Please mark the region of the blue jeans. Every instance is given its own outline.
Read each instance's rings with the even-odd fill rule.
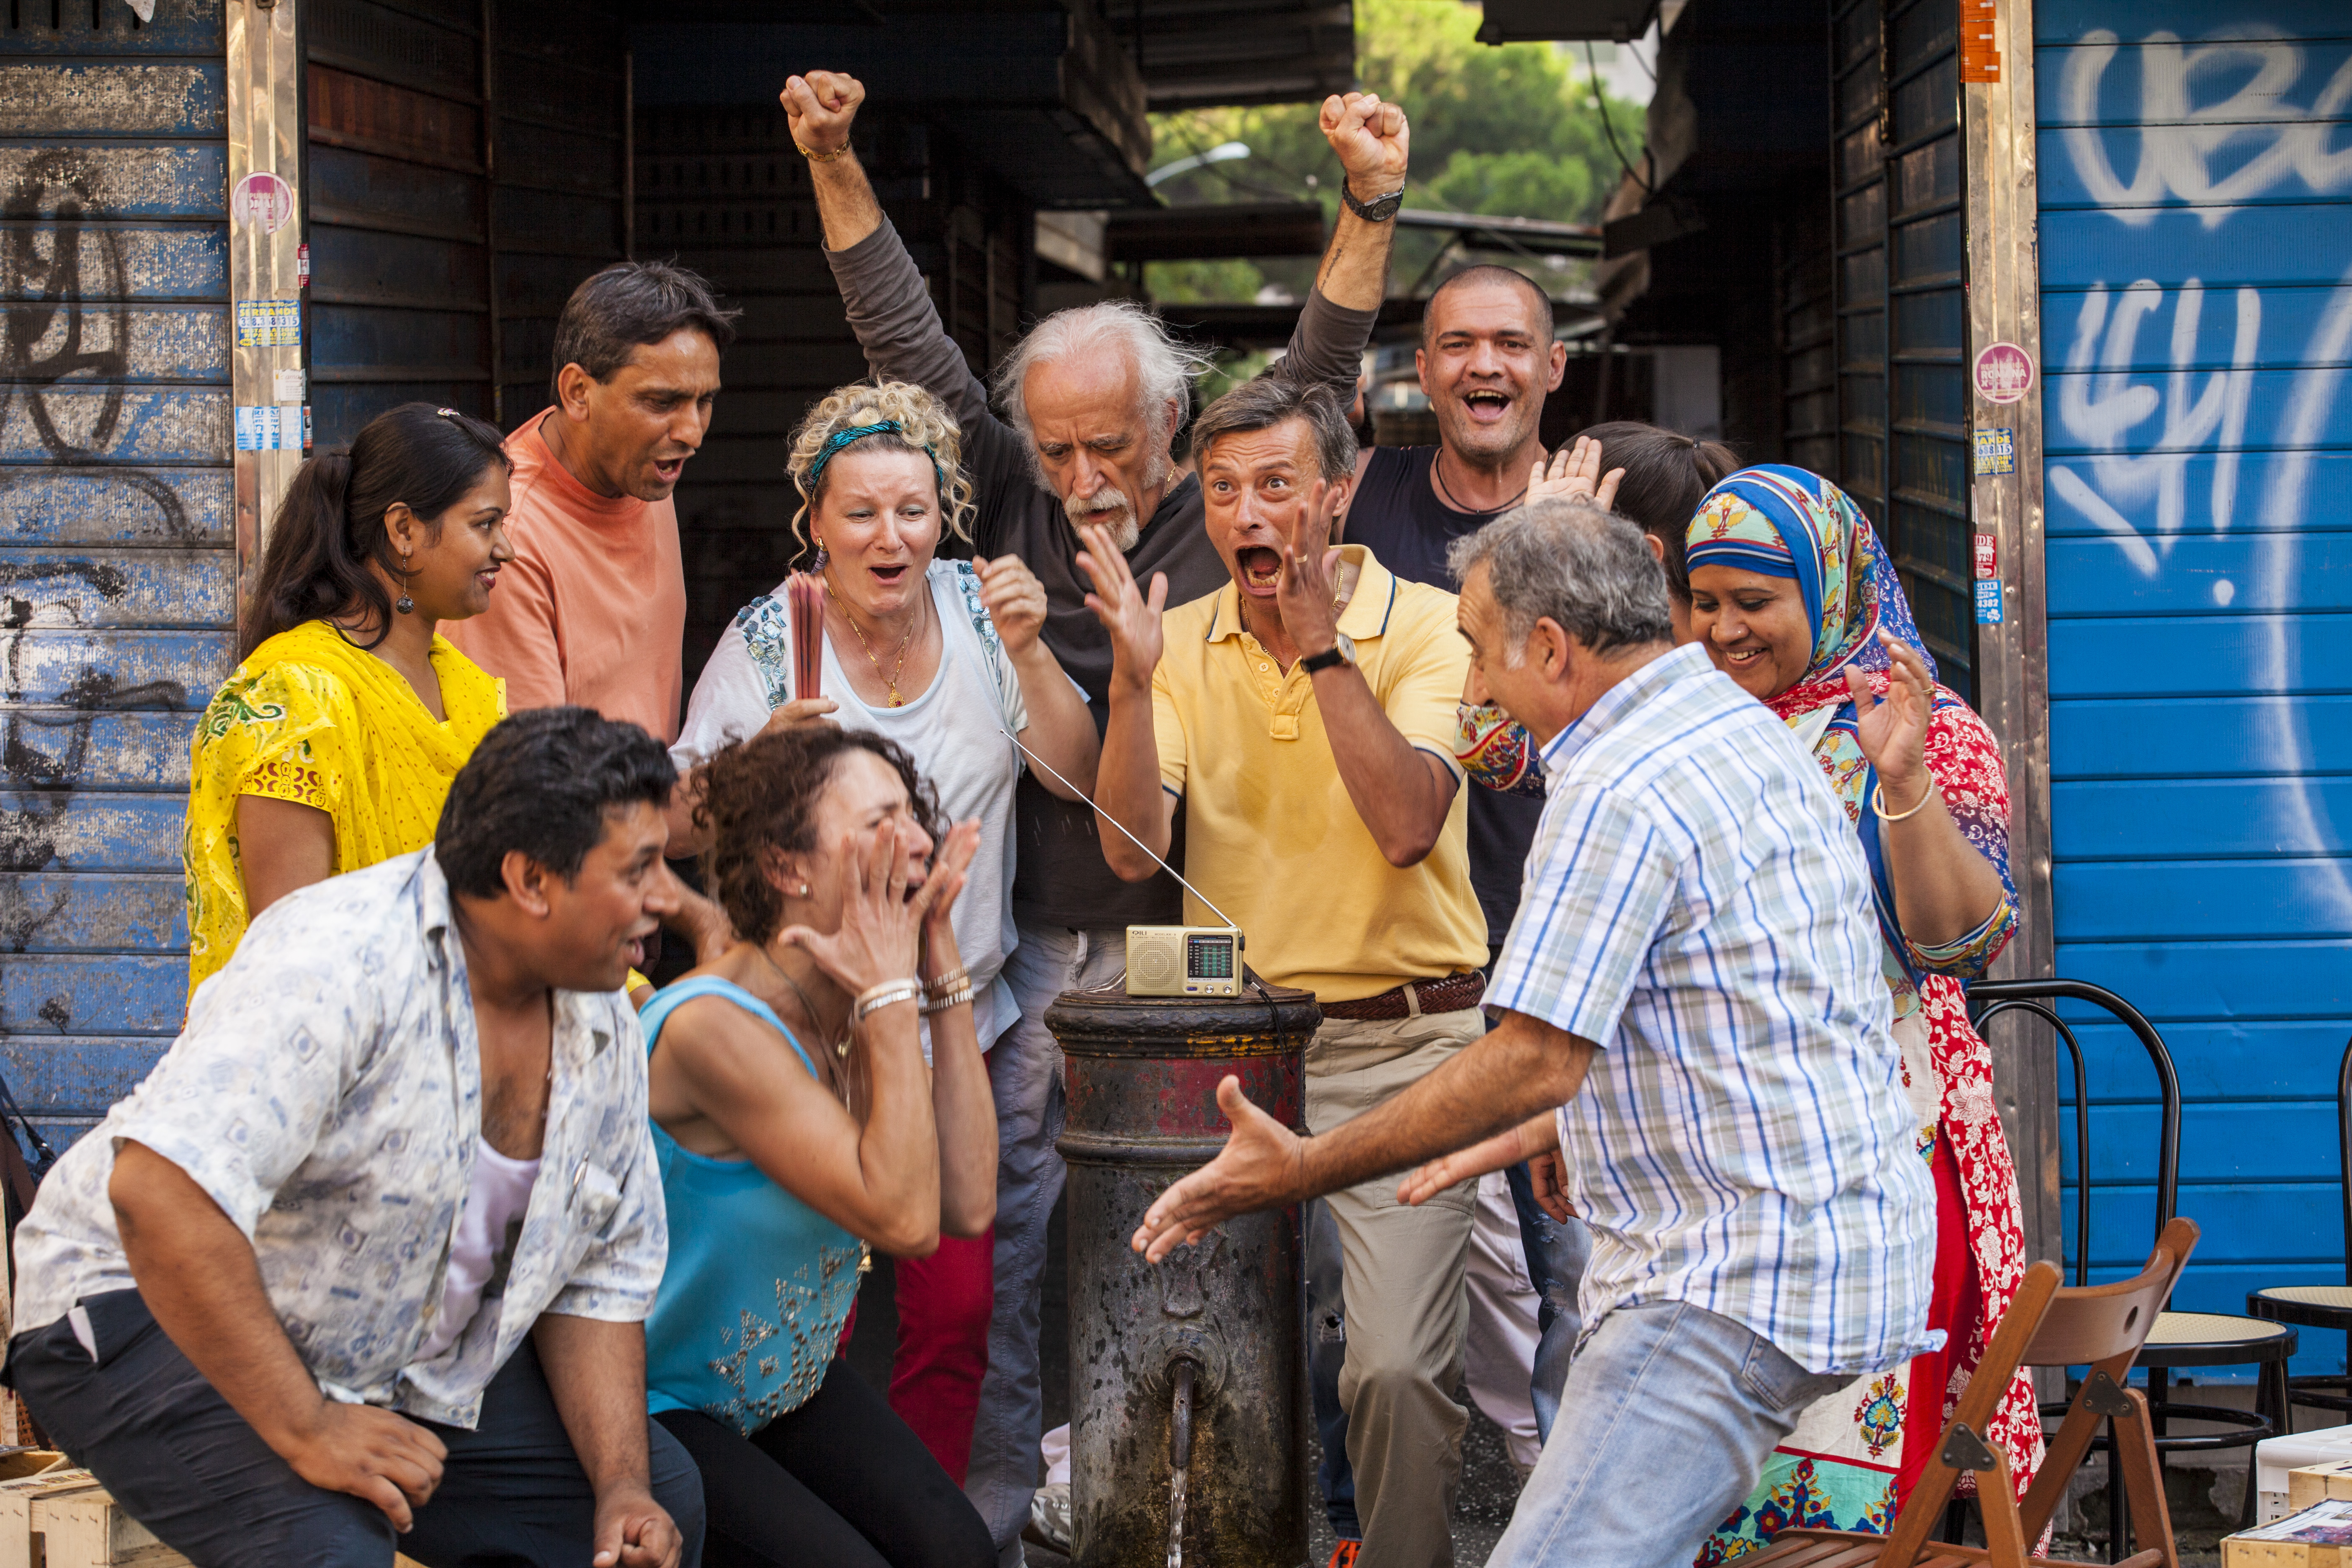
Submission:
[[[1728,1318],[1684,1302],[1644,1303],[1611,1311],[1572,1363],[1557,1423],[1488,1565],[1497,1568],[1688,1568],[1701,1542],[1749,1494],[1770,1451],[1790,1434],[1809,1404],[1852,1381],[1853,1373],[1812,1374],[1758,1333]]]
[[[1039,1345],[1042,1281],[1047,1251],[1048,1221],[1065,1185],[1065,1164],[1055,1147],[1066,1112],[1062,1054],[1042,1016],[1063,991],[1107,985],[1125,971],[1125,927],[1087,930],[1024,924],[1003,972],[1021,1015],[987,1053],[1001,1146],[993,1260],[994,1305],[964,1491],[980,1511],[1003,1562],[1016,1568],[1024,1561],[1021,1539],[1039,1475],[1044,1420]]]
[[[1339,1382],[1347,1343],[1339,1234],[1325,1204],[1318,1199],[1306,1206],[1306,1334],[1312,1410],[1323,1454],[1317,1479],[1334,1535],[1342,1540],[1361,1540],[1353,1478],[1347,1454],[1348,1416],[1339,1398]],[[1590,1249],[1590,1235],[1580,1219],[1557,1223],[1534,1204],[1528,1170],[1523,1163],[1507,1172],[1530,1277],[1538,1291],[1540,1340],[1529,1384],[1539,1436],[1547,1439],[1557,1417],[1562,1387],[1580,1328],[1578,1291]]]

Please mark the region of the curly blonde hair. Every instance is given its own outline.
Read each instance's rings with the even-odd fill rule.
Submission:
[[[860,383],[837,388],[816,404],[793,432],[787,468],[803,499],[792,523],[795,536],[804,547],[809,543],[807,520],[829,484],[830,464],[818,465],[827,441],[839,432],[890,420],[900,427],[860,438],[852,446],[919,453],[930,458],[944,480],[940,501],[946,527],[961,540],[971,541],[968,521],[973,510],[972,485],[961,468],[961,429],[954,417],[939,399],[923,388],[900,381],[870,384]],[[814,489],[808,477],[814,468],[818,472]]]

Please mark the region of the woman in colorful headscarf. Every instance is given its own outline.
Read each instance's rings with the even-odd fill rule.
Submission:
[[[1990,1052],[1969,1022],[1961,981],[1979,975],[2014,933],[2018,912],[2008,868],[2008,794],[1997,743],[1981,720],[1936,677],[1892,564],[1866,519],[1836,486],[1807,470],[1770,464],[1736,471],[1706,494],[1685,536],[1695,635],[1722,670],[1780,714],[1815,756],[1857,827],[1872,872],[1906,1086],[1918,1116],[1918,1152],[1933,1167],[1939,1196],[1935,1287],[1929,1326],[1948,1331],[1945,1349],[1916,1358],[1904,1371],[1863,1378],[1811,1407],[1775,1455],[1748,1500],[1701,1549],[1702,1565],[1744,1553],[1790,1526],[1885,1531],[1932,1452],[1946,1419],[2012,1297],[2026,1265],[2016,1174],[1994,1107]],[[2004,1447],[2021,1494],[2043,1458],[2032,1381],[2021,1372],[1985,1436]]]
[[[701,852],[710,830],[693,819],[701,764],[730,742],[816,714],[897,742],[932,785],[949,821],[980,820],[980,846],[952,917],[956,942],[975,992],[974,1026],[983,1052],[1014,1021],[1012,992],[1000,974],[1018,939],[1012,910],[1014,789],[1025,761],[1013,736],[1043,762],[1036,781],[1051,793],[1081,801],[1092,791],[1100,742],[1085,699],[1040,637],[1047,600],[1037,578],[1014,556],[962,563],[938,556],[945,534],[967,540],[971,486],[960,471],[961,430],[945,405],[922,387],[889,382],[841,387],[819,402],[794,433],[787,467],[803,500],[794,531],[817,552],[813,570],[822,585],[822,626],[795,627],[789,584],[752,601],[722,635],[696,686],[673,757],[687,780],[672,807],[670,853]],[[888,1401],[960,1486],[965,1479],[993,1305],[992,1237],[950,1237],[928,1258],[902,1260],[896,1268],[899,1337]],[[797,701],[796,648],[814,647],[822,698]]]

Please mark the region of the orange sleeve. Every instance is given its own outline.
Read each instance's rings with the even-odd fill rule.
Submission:
[[[568,699],[551,576],[544,562],[525,544],[498,576],[488,612],[476,618],[442,625],[441,631],[481,670],[506,682],[507,711],[562,705]]]

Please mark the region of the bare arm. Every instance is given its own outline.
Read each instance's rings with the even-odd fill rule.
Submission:
[[[335,835],[331,816],[316,807],[270,797],[247,795],[238,796],[236,804],[238,858],[245,887],[248,921],[287,894],[332,877],[335,864]]]
[[[789,78],[781,96],[793,139],[808,158],[826,249],[846,250],[878,230],[884,216],[869,182],[849,144],[849,131],[866,93],[861,82],[845,73],[818,70]]]
[[[1458,1151],[1570,1100],[1580,1089],[1596,1046],[1525,1015],[1507,1011],[1500,1025],[1394,1098],[1322,1137],[1302,1139],[1247,1101],[1233,1077],[1220,1084],[1219,1101],[1234,1127],[1226,1147],[1215,1161],[1174,1184],[1150,1206],[1133,1243],[1154,1262],[1234,1215],[1291,1205]]]
[[[982,582],[982,603],[996,627],[1017,678],[1028,722],[1021,742],[1045,761],[1046,768],[1031,768],[1042,786],[1061,799],[1082,802],[1090,798],[1101,742],[1085,700],[1040,637],[1047,615],[1047,597],[1040,581],[1020,558],[1009,555],[972,563]]]
[[[1320,128],[1341,162],[1350,191],[1360,201],[1370,202],[1404,187],[1408,164],[1410,132],[1403,110],[1370,93],[1328,97],[1320,111]],[[1395,227],[1394,222],[1367,223],[1349,210],[1343,201],[1318,273],[1315,289],[1335,304],[1356,310],[1377,310],[1385,296]]]
[[[1085,523],[1077,529],[1085,547],[1076,561],[1097,586],[1085,602],[1111,634],[1114,654],[1108,713],[1095,784],[1098,832],[1108,863],[1124,881],[1145,881],[1160,869],[1156,862],[1102,816],[1121,824],[1163,859],[1171,847],[1175,803],[1162,784],[1153,723],[1152,677],[1163,647],[1161,616],[1169,587],[1165,574],[1155,573],[1148,597],[1139,590],[1122,553],[1101,526]]]
[[[1901,819],[1876,823],[1903,931],[1912,942],[1931,947],[1954,943],[1986,923],[2007,896],[1997,869],[1961,833],[1927,767],[1924,744],[1933,714],[1934,683],[1916,650],[1882,635],[1894,660],[1888,694],[1884,700],[1872,699],[1865,676],[1849,672],[1848,688],[1856,703],[1858,740],[1878,773],[1880,801],[1886,816]]]
[[[387,1410],[327,1401],[288,1338],[265,1289],[250,1243],[231,1219],[182,1168],[137,1142],[124,1141],[119,1148],[108,1191],[126,1258],[143,1300],[165,1334],[267,1444],[310,1484],[362,1498],[378,1507],[404,1533],[440,1480],[446,1447],[431,1431]]]
[[[1391,866],[1411,867],[1428,856],[1443,833],[1459,782],[1445,763],[1408,742],[1353,661],[1313,672],[1314,695],[1340,774],[1355,810]],[[1328,652],[1339,645],[1333,574],[1339,552],[1329,545],[1334,510],[1345,498],[1346,487],[1318,481],[1294,524],[1277,590],[1285,627],[1303,658]]]
[[[978,1043],[974,1005],[969,1001],[930,1015],[932,1054],[931,1092],[940,1171],[940,1225],[943,1234],[970,1238],[985,1234],[995,1220],[999,1142],[992,1091],[984,1056]],[[975,823],[962,842],[941,851],[932,877],[941,882],[925,921],[920,975],[927,985],[962,966],[951,923],[952,905],[962,890],[977,837]]]
[[[677,1568],[684,1544],[676,1524],[651,1495],[645,1376],[645,1336],[642,1323],[607,1321],[549,1312],[538,1318],[532,1336],[557,1411],[595,1495],[593,1563],[596,1568]]]

